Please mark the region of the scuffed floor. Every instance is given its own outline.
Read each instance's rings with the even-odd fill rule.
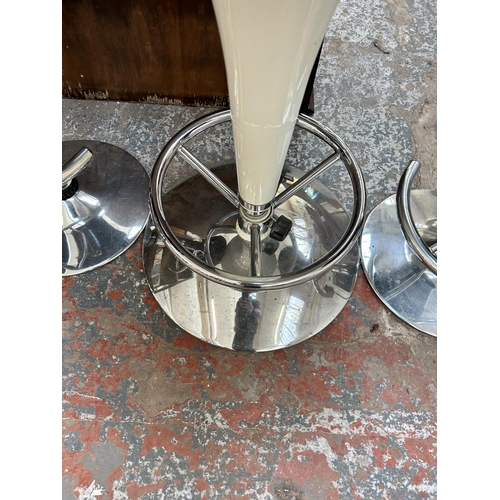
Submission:
[[[114,261],[89,273],[63,279],[63,500],[267,499],[272,500],[375,499],[437,499],[436,339],[408,327],[383,306],[360,271],[353,295],[344,310],[324,331],[298,346],[270,353],[250,354],[231,352],[205,344],[178,328],[163,312],[149,290],[142,267],[141,239]],[[435,2],[409,3],[398,0],[356,2],[342,1],[328,33],[316,81],[315,118],[338,133],[353,150],[366,177],[369,210],[393,193],[407,162],[415,157],[423,163],[417,187],[435,188],[436,160],[436,75]],[[63,100],[63,140],[88,139],[112,143],[134,155],[149,173],[164,144],[184,125],[213,110],[149,104]]]
[[[175,327],[156,304],[143,280],[139,243],[114,262],[103,268],[98,280],[95,273],[64,279],[63,470],[64,498],[101,499],[238,499],[436,498],[436,339],[412,330],[383,308],[360,272],[353,296],[344,311],[326,330],[303,344],[271,353],[251,354],[237,353],[210,346]]]

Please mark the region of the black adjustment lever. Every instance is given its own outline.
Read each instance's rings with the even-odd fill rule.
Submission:
[[[282,242],[286,238],[290,231],[292,227],[292,221],[286,217],[282,215],[272,224],[269,237],[277,241]]]

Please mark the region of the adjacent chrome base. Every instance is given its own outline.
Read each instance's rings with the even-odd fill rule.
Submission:
[[[149,177],[143,167],[132,155],[113,145],[89,140],[67,141],[62,143],[62,160],[64,164],[84,147],[88,148],[92,153],[92,158],[87,167],[76,176],[71,187],[72,191],[65,195],[70,197],[65,199],[63,190],[62,213],[62,276],[68,276],[86,272],[112,261],[132,245],[144,228],[149,214]]]
[[[229,349],[260,352],[284,348],[302,342],[325,328],[341,311],[350,297],[357,277],[359,262],[358,249],[356,243],[335,266],[324,274],[304,283],[276,290],[238,290],[200,276],[180,262],[168,248],[152,224],[146,228],[143,250],[144,268],[152,292],[159,304],[176,324],[191,334],[208,343]],[[197,174],[183,181],[163,195],[163,209],[177,237],[199,259],[216,268],[249,277],[252,268],[251,245],[236,231],[237,211],[233,204],[201,176]],[[264,276],[291,274],[309,265],[325,253],[342,238],[350,220],[343,207],[319,181],[315,180],[307,189],[300,190],[275,209],[274,217],[285,216],[292,221],[292,229],[282,242],[263,235],[260,265]],[[236,169],[233,164],[214,168],[213,173],[230,188],[237,189]],[[287,178],[299,179],[304,173],[288,168],[278,190],[278,195],[288,187]]]
[[[416,255],[407,242],[400,225],[397,210],[397,196],[393,195],[382,202],[367,217],[360,242],[362,267],[370,284],[383,303],[402,320],[422,332],[437,336],[437,278]],[[436,222],[437,212],[437,192],[433,190],[412,190],[410,198],[412,217],[421,239],[430,247],[437,242]]]

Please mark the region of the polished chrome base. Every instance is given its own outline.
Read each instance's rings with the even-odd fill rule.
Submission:
[[[402,320],[422,332],[437,336],[437,277],[417,256],[408,243],[403,233],[398,216],[396,195],[393,195],[377,206],[367,217],[360,242],[362,267],[370,284],[383,303]],[[427,246],[432,247],[437,241],[437,194],[435,190],[422,190],[412,190],[410,200],[412,217],[420,237]]]
[[[62,157],[63,165],[83,148],[88,148],[92,154],[92,158],[86,167],[73,180],[69,191],[63,189],[62,213],[62,276],[68,276],[86,272],[112,261],[132,245],[144,228],[149,214],[149,177],[140,163],[130,153],[110,144],[87,140],[62,142]]]
[[[342,310],[351,294],[357,277],[359,260],[358,249],[356,243],[333,268],[309,281],[277,290],[243,290],[230,287],[202,277],[180,262],[167,246],[152,223],[146,229],[143,250],[145,272],[153,294],[160,305],[176,324],[191,334],[211,344],[234,350],[255,351],[268,351],[287,347],[306,340],[326,327]],[[198,174],[182,180],[162,197],[163,209],[176,236],[191,253],[215,269],[241,276],[252,276],[252,244],[237,228],[238,212],[233,203]],[[274,210],[273,220],[283,216],[292,221],[292,228],[282,241],[271,237],[271,230],[262,234],[259,262],[259,275],[266,277],[284,275],[293,276],[325,254],[342,238],[351,220],[343,207],[319,181],[315,180],[305,189],[301,189]],[[236,169],[234,165],[224,165],[211,170],[224,184],[236,192],[237,188]],[[286,167],[277,196],[302,176],[303,172]]]

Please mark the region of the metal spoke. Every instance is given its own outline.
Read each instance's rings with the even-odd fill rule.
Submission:
[[[261,276],[262,272],[261,251],[261,241],[259,227],[256,223],[251,226],[251,234],[250,232],[251,240],[251,276]]]
[[[194,168],[238,209],[239,206],[239,201],[237,195],[225,184],[207,167],[187,149],[181,146],[178,150],[179,155],[189,163]]]
[[[277,207],[292,197],[299,191],[307,187],[315,179],[328,169],[341,158],[341,154],[339,152],[335,152],[310,171],[303,176],[296,182],[281,193],[275,198],[274,206]]]

